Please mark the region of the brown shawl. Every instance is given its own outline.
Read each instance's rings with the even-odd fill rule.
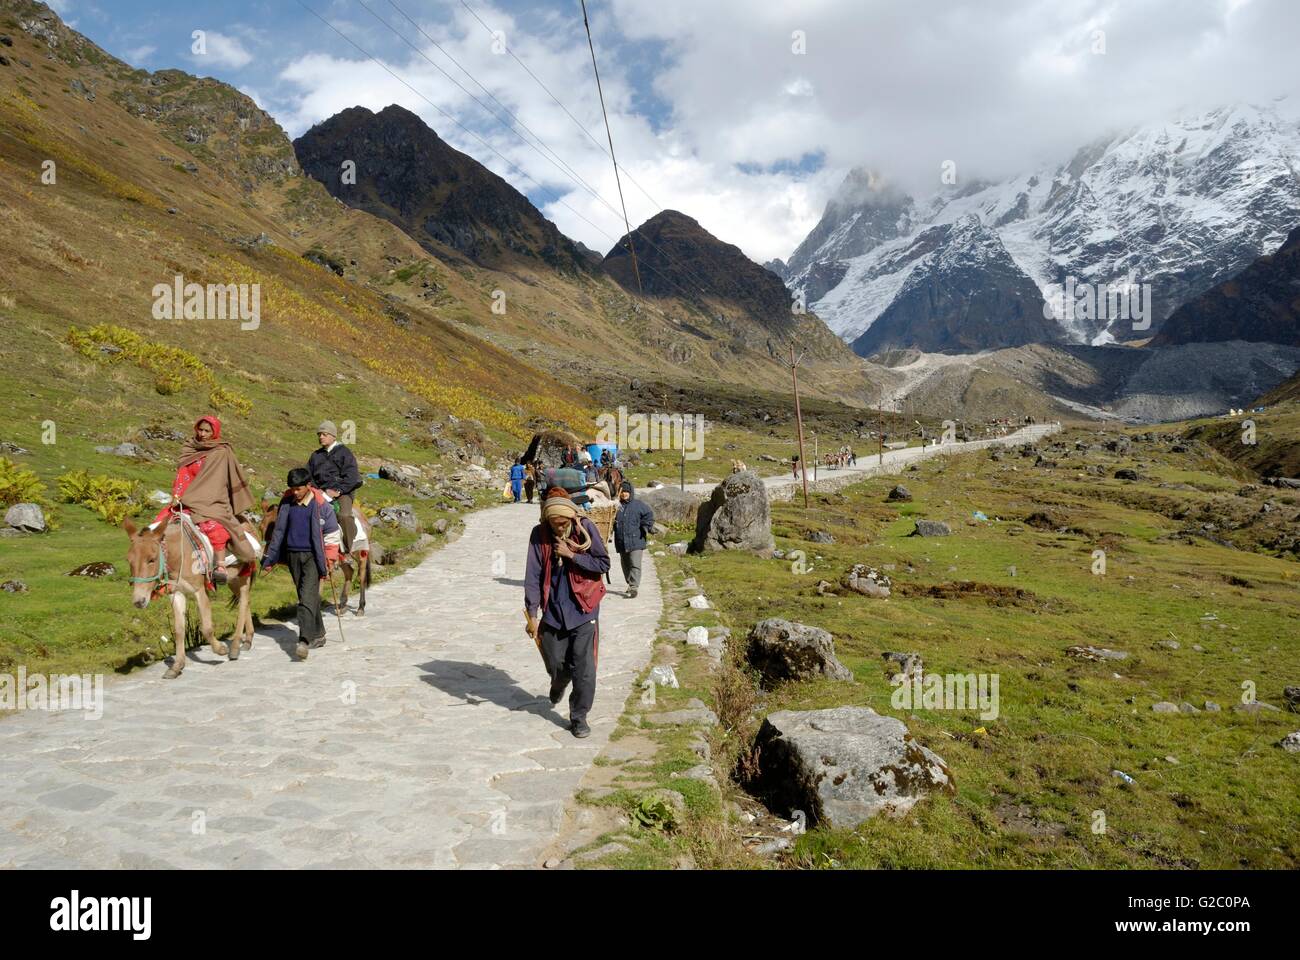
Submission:
[[[235,515],[253,508],[255,502],[242,469],[229,443],[213,439],[204,443],[194,440],[186,441],[179,463],[184,466],[203,456],[204,460],[202,468],[181,497],[184,506],[189,508],[196,522],[212,519],[221,523],[234,538],[238,536],[239,522]]]

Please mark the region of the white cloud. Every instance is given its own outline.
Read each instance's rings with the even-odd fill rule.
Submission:
[[[157,50],[155,45],[145,44],[140,46],[128,49],[124,51],[124,59],[129,63],[133,65],[137,65],[145,61]]]
[[[1300,93],[1292,46],[1300,30],[1300,5],[1288,0],[1014,0],[995,6],[971,0],[944,0],[922,9],[890,0],[614,0],[593,10],[592,25],[618,157],[629,173],[622,186],[634,227],[658,210],[632,179],[665,207],[681,210],[758,261],[789,254],[816,222],[826,199],[851,166],[866,164],[913,191],[936,187],[942,162],[953,159],[964,178],[1005,176],[1064,156],[1099,135],[1192,107]],[[282,71],[271,101],[292,135],[348,106],[361,104],[377,110],[394,101],[417,112],[444,138],[536,197],[536,186],[355,49],[334,38],[330,51],[297,58]],[[423,95],[455,115],[546,188],[541,207],[566,233],[603,252],[623,233],[622,218],[493,121],[467,96],[372,17],[356,41],[389,57],[389,66]],[[513,110],[616,210],[619,202],[608,158],[509,57],[492,54],[490,35],[457,4],[441,3],[421,26]],[[581,23],[557,14],[523,22],[481,3],[475,9],[604,145],[605,136]],[[390,7],[374,4],[379,12],[482,99],[487,98]],[[826,167],[815,175],[742,171],[788,171],[807,154],[824,155]],[[650,96],[668,105],[668,115],[648,117],[638,110]],[[806,54],[792,52],[794,30],[805,32]],[[1104,32],[1104,53],[1095,53],[1098,30]]]
[[[206,52],[193,54],[193,59],[200,64],[211,64],[238,70],[248,65],[253,59],[253,55],[247,50],[239,39],[214,31],[204,31],[204,41]]]

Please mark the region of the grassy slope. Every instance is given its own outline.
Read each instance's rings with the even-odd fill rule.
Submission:
[[[757,713],[858,703],[902,718],[919,740],[946,758],[959,786],[956,798],[931,798],[901,820],[875,819],[853,831],[814,830],[800,841],[790,864],[913,867],[1296,867],[1300,800],[1293,788],[1293,758],[1273,745],[1296,725],[1294,716],[1227,713],[1251,680],[1261,700],[1281,705],[1281,688],[1300,677],[1300,606],[1294,562],[1166,535],[1181,526],[1156,513],[1123,503],[1118,493],[1169,480],[1199,482],[1209,489],[1239,482],[1203,459],[1162,454],[1147,485],[1075,478],[1075,467],[1050,473],[1018,459],[998,463],[971,455],[927,464],[903,479],[916,497],[911,504],[885,504],[891,478],[869,481],[836,495],[819,495],[807,515],[795,504],[775,504],[772,519],[779,547],[805,550],[814,569],[797,576],[786,562],[733,553],[687,558],[684,563],[738,634],[763,617],[777,615],[827,628],[856,683],[794,683],[771,693]],[[1001,716],[987,723],[973,712],[894,711],[880,653],[892,650],[919,651],[929,672],[1000,674]],[[887,601],[817,595],[817,580],[837,581],[854,562],[892,566],[896,595]],[[929,586],[965,580],[1027,590],[1032,596],[1017,606],[999,606],[973,595],[947,600],[915,595]],[[1120,663],[1084,663],[1063,655],[1070,644],[1094,644],[1130,652]],[[1225,713],[1169,717],[1151,713],[1152,702],[1220,702]],[[948,520],[956,534],[949,540],[909,538],[915,515]],[[1044,531],[1017,522],[1045,506],[1058,512],[1071,533]],[[1091,574],[1093,549],[1107,550],[1106,576]],[[833,530],[835,545],[811,544],[807,531]],[[1105,811],[1106,833],[1092,832],[1095,810]],[[1126,789],[1111,770],[1129,772],[1138,784]],[[967,519],[977,509],[996,519],[986,525]],[[1109,469],[1129,463],[1094,454]],[[1021,807],[1020,830],[1006,811]],[[1157,646],[1175,637],[1178,651]]]

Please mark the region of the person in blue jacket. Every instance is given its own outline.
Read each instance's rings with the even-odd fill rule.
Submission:
[[[526,473],[526,469],[523,464],[522,458],[517,458],[510,470],[510,483],[513,496],[513,502],[517,503],[521,502],[523,483]]]
[[[323,647],[327,639],[321,608],[320,580],[329,574],[323,536],[340,529],[333,508],[321,506],[311,487],[311,476],[307,468],[299,467],[290,471],[287,478],[288,489],[280,502],[274,527],[263,558],[262,569],[266,571],[282,561],[288,568],[298,596],[297,612],[298,640],[295,653],[299,660],[306,660],[309,648]]]
[[[625,580],[628,588],[625,595],[628,599],[636,597],[641,576],[643,552],[647,545],[647,537],[656,522],[652,508],[643,501],[636,500],[632,483],[625,479],[620,487],[619,496],[620,506],[614,522],[614,540]]]

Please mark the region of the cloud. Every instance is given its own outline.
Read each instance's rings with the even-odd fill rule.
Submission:
[[[137,65],[147,60],[157,50],[156,46],[149,44],[145,44],[140,46],[123,50],[123,56],[126,61],[133,65]]]
[[[999,178],[1061,161],[1098,136],[1180,112],[1238,100],[1261,102],[1292,93],[1284,107],[1300,106],[1300,73],[1294,70],[1293,38],[1300,34],[1300,4],[1279,0],[1012,0],[995,6],[973,0],[937,0],[923,9],[889,0],[611,0],[592,9],[592,28],[630,217],[634,226],[663,207],[681,210],[758,261],[789,254],[813,226],[848,169],[865,164],[913,193],[935,189],[945,160],[955,162],[960,179]],[[590,137],[509,56],[493,53],[491,36],[460,4],[442,3],[421,12],[404,3],[424,31],[479,79],[601,197],[597,200],[552,160],[497,124],[475,101],[362,7],[347,8],[357,22],[338,25],[417,90],[418,94],[326,30],[329,52],[305,53],[260,84],[291,135],[355,103],[377,110],[394,101],[420,114],[444,139],[483,162],[533,198],[567,234],[605,251],[624,230],[581,20],[544,7],[509,14],[477,2],[474,8],[580,120]],[[371,8],[500,115],[504,113],[389,5],[366,0]],[[460,129],[423,98],[456,116],[473,134]],[[795,31],[802,31],[804,53],[796,53]],[[820,168],[802,162],[810,155],[823,158]]]
[[[193,59],[200,64],[210,64],[227,67],[236,70],[242,69],[254,60],[253,56],[239,39],[214,31],[204,31],[205,53],[193,52]]]

